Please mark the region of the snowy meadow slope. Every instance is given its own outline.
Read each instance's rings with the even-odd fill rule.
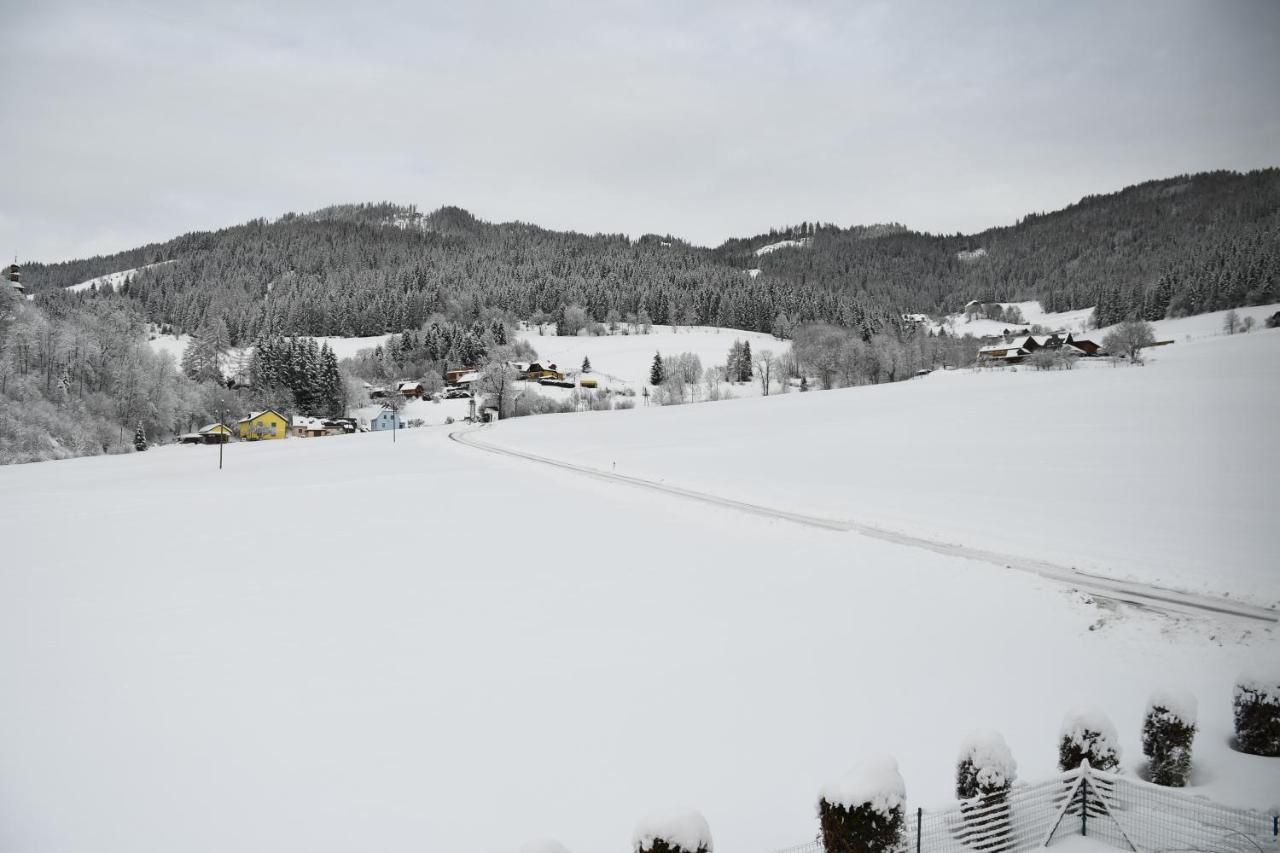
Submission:
[[[1098,362],[1067,372],[1013,370],[937,372],[911,382],[674,409],[648,409],[625,421],[594,416],[515,421],[485,437],[490,442],[547,456],[795,511],[860,521],[906,532],[1073,566],[1081,571],[1233,597],[1268,606],[1280,603],[1280,573],[1268,542],[1280,496],[1280,450],[1273,431],[1280,420],[1280,330],[1191,341],[1151,350],[1147,367],[1114,367]]]
[[[450,441],[444,429],[228,446],[221,473],[215,447],[164,447],[140,454],[8,467],[0,472],[0,708],[0,850],[42,851],[515,850],[527,838],[555,835],[572,850],[624,850],[636,819],[655,808],[690,804],[707,814],[720,850],[770,851],[813,837],[817,788],[872,752],[898,756],[913,806],[950,800],[955,751],[970,729],[991,726],[1004,732],[1027,779],[1052,771],[1061,715],[1075,704],[1099,704],[1115,718],[1132,769],[1146,693],[1173,678],[1194,690],[1202,707],[1195,791],[1249,806],[1275,805],[1280,765],[1229,751],[1231,679],[1246,661],[1278,654],[1273,629],[1097,607],[1053,583],[998,567],[681,501],[481,452]],[[621,437],[620,424],[646,425],[654,436],[698,442],[690,417],[711,418],[738,454],[753,409],[801,414],[780,428],[748,464],[795,456],[816,407],[867,394],[859,391],[594,416],[553,416],[500,425],[487,435],[526,439],[552,427],[587,456]],[[986,475],[960,466],[939,482],[980,483]],[[852,474],[839,465],[827,469],[828,482]],[[661,457],[681,461],[679,447],[668,443]],[[923,396],[927,384],[891,387]]]

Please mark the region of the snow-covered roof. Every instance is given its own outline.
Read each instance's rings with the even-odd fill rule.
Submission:
[[[398,384],[397,389],[401,392],[422,389],[422,383],[415,381],[405,381]]]
[[[228,427],[220,423],[213,423],[202,427],[199,431],[200,434],[204,434],[212,432],[219,429],[230,431]]]
[[[473,371],[462,375],[456,380],[456,384],[472,383],[479,379],[479,372]]]
[[[255,411],[249,413],[246,417],[239,420],[238,423],[245,423],[250,422],[263,415],[269,413],[274,414],[284,420],[284,416],[274,410],[268,409],[267,410]]]

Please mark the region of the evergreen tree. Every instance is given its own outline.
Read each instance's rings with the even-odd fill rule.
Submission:
[[[663,362],[660,353],[656,353],[651,367],[650,376],[650,384],[657,386],[662,384],[665,378],[665,374]]]
[[[587,373],[591,372],[591,363],[589,357],[585,356],[582,363],[582,372]]]
[[[136,451],[141,452],[147,450],[149,446],[142,423],[140,423],[136,429],[133,443]]]

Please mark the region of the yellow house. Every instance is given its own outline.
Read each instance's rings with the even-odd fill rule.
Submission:
[[[245,418],[238,421],[239,435],[242,440],[254,440],[279,439],[287,437],[288,420],[278,412],[269,409],[259,412],[252,412]]]

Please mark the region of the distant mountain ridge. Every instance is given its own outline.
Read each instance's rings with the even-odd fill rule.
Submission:
[[[416,327],[433,313],[479,316],[487,312],[554,315],[570,304],[582,305],[593,319],[646,315],[654,322],[729,326],[768,332],[797,323],[827,322],[875,332],[897,324],[901,312],[951,313],[969,300],[1007,302],[1037,299],[1051,312],[1098,305],[1101,319],[1191,313],[1280,300],[1280,168],[1245,173],[1213,172],[1147,182],[971,235],[930,235],[894,223],[844,228],[822,223],[803,223],[704,249],[668,235],[627,236],[553,231],[522,222],[488,223],[459,207],[443,207],[423,215],[416,207],[385,202],[338,205],[181,237],[108,256],[23,268],[26,285],[40,299],[78,298],[57,291],[98,276],[173,260],[141,271],[113,297],[136,301],[149,320],[190,332],[217,316],[240,342],[269,331],[302,334],[373,334]]]

